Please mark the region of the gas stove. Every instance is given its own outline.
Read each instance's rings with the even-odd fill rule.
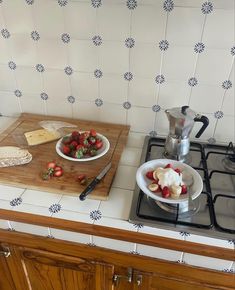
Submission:
[[[183,231],[216,238],[234,240],[235,238],[235,150],[232,143],[227,146],[194,142],[190,142],[190,150],[185,162],[194,168],[200,175],[203,181],[203,191],[193,202],[196,210],[188,212],[184,210],[182,212],[180,208],[176,203],[173,210],[168,204],[158,203],[154,200],[150,198],[140,190],[136,183],[130,214],[129,221],[133,223],[139,223],[144,225],[178,231]],[[146,136],[140,161],[140,165],[150,160],[164,158],[164,150],[165,138]]]

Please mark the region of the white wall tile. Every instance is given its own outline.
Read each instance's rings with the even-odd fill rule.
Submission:
[[[212,12],[210,16],[208,16],[206,23],[204,32],[203,36],[203,40],[208,47],[219,48],[226,48],[230,49],[234,44],[234,10],[214,9],[213,14]],[[223,21],[220,20],[223,19]]]
[[[112,185],[114,187],[115,187],[123,189],[134,190],[135,186],[135,178],[137,167],[127,166],[119,165]]]
[[[0,132],[2,132],[16,121],[16,118],[10,117],[1,116],[0,119]]]
[[[13,93],[13,92],[0,91],[0,99],[5,101],[3,102],[1,102],[0,110],[2,114],[12,116],[19,116],[20,109],[19,111],[19,106],[17,98]]]
[[[131,132],[130,130],[127,141],[127,145],[125,146],[129,147],[142,149],[144,142],[144,140],[146,136],[146,134],[142,133]]]
[[[122,104],[126,100],[127,92],[127,82],[124,80],[123,75],[104,75],[100,80],[100,96],[101,94],[103,100],[109,102],[113,103]]]
[[[129,147],[125,147],[121,156],[121,158],[119,162],[120,165],[126,165],[135,166],[139,166],[140,159],[142,150],[139,148]]]
[[[99,121],[110,123],[123,124],[125,124],[126,120],[126,112],[121,105],[112,104],[104,103],[104,104],[101,111],[99,111]]]
[[[144,106],[142,107],[148,106],[150,107],[156,103],[156,99],[157,85],[155,81],[155,77],[156,76],[152,75],[152,78],[142,78],[134,75],[134,79],[130,82],[129,88],[130,86],[129,93],[129,101],[130,101],[132,105],[137,106]],[[156,69],[155,74],[157,74],[157,70]]]
[[[234,117],[235,113],[235,102],[234,97],[235,99],[234,93],[234,89],[233,89],[226,91],[226,94],[224,98],[224,102],[222,108],[223,113],[226,115],[233,115]]]
[[[72,94],[79,97],[79,99],[86,100],[90,100],[90,101],[94,100],[96,95],[97,95],[98,89],[98,81],[95,77],[93,72],[89,73],[77,72],[72,72],[74,73],[70,76],[71,82]]]
[[[1,46],[0,62],[2,64],[7,64],[10,59],[10,57],[8,47],[8,42],[9,44],[8,40],[4,39],[1,36],[0,38],[0,48]],[[2,25],[1,27],[3,27]]]
[[[28,233],[41,236],[47,236],[48,234],[47,227],[44,227],[33,225],[17,222],[13,222],[12,220],[11,224],[14,230],[21,232]]]
[[[14,90],[15,86],[15,81],[14,76],[12,70],[11,71],[7,65],[0,65],[0,90],[3,90],[10,91]]]
[[[166,81],[168,82],[162,84],[160,88],[159,99],[159,105],[165,109],[167,109],[173,107],[179,107],[184,105],[188,103],[190,87],[188,86],[187,81],[180,81],[182,82],[176,81]]]
[[[101,46],[100,49],[100,67],[104,74],[109,73],[114,73],[123,74],[128,71],[128,60],[129,52],[127,47],[125,47],[124,42],[104,41]]]
[[[230,52],[229,54],[229,50],[221,49],[217,49],[205,48],[205,51],[199,56],[198,65],[196,73],[196,76],[199,82],[206,83],[204,84],[222,85],[222,82],[227,79],[229,72],[230,66],[232,62],[232,58]]]
[[[167,33],[167,37],[166,37],[170,44],[182,46],[187,45],[193,46],[200,40],[202,29],[204,17],[199,8],[175,7],[168,19]]]
[[[134,250],[134,243],[127,242],[119,240],[110,239],[96,236],[93,236],[93,241],[96,246],[102,247],[115,250],[117,251],[128,252],[128,253]]]
[[[0,220],[0,228],[3,229],[8,229],[9,228],[8,224],[6,220]]]
[[[146,132],[149,133],[153,128],[154,122],[154,118],[155,114],[152,110],[151,108],[146,108],[132,107],[128,112],[128,123],[130,124],[132,131],[142,132]],[[144,119],[144,123],[143,121]]]
[[[75,70],[83,72],[92,72],[96,69],[98,64],[97,59],[97,50],[93,43],[89,40],[76,40],[74,39],[68,44],[68,48],[69,58],[70,63],[74,69]]]
[[[171,46],[171,47],[167,52],[165,57],[164,57],[162,73],[165,75],[166,81],[171,80],[179,80],[188,81],[189,77],[191,77],[193,73],[194,64],[195,60],[195,56],[193,53],[193,47],[187,46]]]
[[[39,114],[44,114],[44,110],[43,101],[41,98],[39,92],[38,94],[32,93],[24,93],[23,91],[23,94],[21,98],[20,97],[20,101],[22,109],[23,112]]]
[[[46,105],[46,110],[48,115],[60,116],[67,117],[73,117],[72,112],[74,104],[72,106],[72,104],[68,102],[67,98],[69,95],[70,94],[62,96],[56,94],[53,94],[49,95],[47,100],[45,101],[41,100],[41,102],[44,108],[43,109],[45,113],[45,107]],[[46,102],[45,103],[45,104],[42,103]],[[56,103],[56,107],[55,105]]]
[[[20,67],[17,67],[14,73],[15,73],[17,81],[18,88],[14,88],[23,91],[21,92],[36,93],[40,93],[43,91],[42,80],[40,73],[37,71],[36,71],[35,67],[24,67],[18,66]]]
[[[126,5],[111,5],[104,3],[105,4],[101,7],[102,8],[97,10],[98,20],[98,34],[105,40],[118,40],[123,42],[122,44],[124,45],[124,41],[128,36],[129,38],[130,15],[130,10],[127,9]]]
[[[70,1],[64,8],[65,30],[69,33],[72,38],[83,39],[90,39],[90,41],[95,34],[96,28],[96,19],[95,17],[96,13],[96,9],[93,8],[90,2],[78,2]]]
[[[53,68],[64,69],[68,62],[66,50],[66,45],[69,45],[63,43],[60,38],[55,39],[49,38],[51,39],[41,39],[37,44],[38,48],[38,52],[39,58],[38,56],[39,63],[43,64],[46,68]]]
[[[33,10],[33,14],[36,30],[38,30],[40,34],[42,37],[51,38],[55,38],[60,37],[61,34],[68,31],[64,31],[64,25],[63,8],[58,5],[57,1],[39,0],[41,1],[35,1],[35,2],[32,6]]]
[[[13,1],[6,1],[3,6],[3,10],[4,16],[6,20],[6,25],[10,32],[13,33],[27,33],[29,34],[34,29],[33,20],[31,9],[31,7],[26,5],[23,1],[19,0],[15,0]]]
[[[51,234],[54,238],[72,242],[79,243],[88,244],[90,241],[90,235],[83,234],[74,232],[66,231],[61,230],[57,229],[50,228],[51,232]]]
[[[166,18],[166,12],[157,5],[157,6],[154,7],[150,6],[142,6],[136,7],[138,8],[133,11],[132,18],[132,27],[131,34],[133,38],[137,41],[144,42],[148,42],[153,43],[157,46],[158,42],[163,39],[164,35],[164,31]]]
[[[61,198],[62,195],[60,194],[51,193],[47,192],[33,190],[27,189],[24,193],[22,197],[23,201],[23,203],[25,203],[33,205],[48,207],[52,205],[54,203],[58,203]]]
[[[130,209],[133,195],[133,191],[117,188],[112,187],[109,193],[109,196],[108,201],[101,201],[101,203],[99,209],[101,211],[102,215],[103,216],[120,219],[127,220],[128,220],[129,214]]]
[[[15,187],[4,185],[0,185],[0,199],[8,200],[10,201],[14,198],[18,197],[23,193],[25,189]],[[1,122],[1,118],[0,120]]]
[[[213,113],[219,109],[222,101],[223,89],[218,85],[216,86],[210,85],[199,84],[193,88],[192,91],[190,103],[190,107],[195,111]],[[213,97],[213,102],[212,100]]]
[[[135,47],[131,49],[130,62],[130,71],[134,74],[134,78],[135,76],[144,77],[149,77],[153,79],[154,80],[157,74],[158,75],[159,74],[160,64],[160,51],[157,44],[153,43],[136,43]]]
[[[224,116],[223,118],[218,120],[217,128],[216,131],[215,135],[215,139],[221,142],[230,142],[230,141],[234,142],[235,140],[234,133],[235,135],[235,126],[234,117],[232,116]]]

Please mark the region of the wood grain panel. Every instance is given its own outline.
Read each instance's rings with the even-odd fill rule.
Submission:
[[[56,141],[35,146],[31,146],[27,148],[34,158],[30,163],[24,165],[4,168],[0,168],[0,182],[5,184],[38,190],[43,190],[51,192],[75,193],[79,194],[84,190],[84,186],[80,185],[76,180],[77,174],[85,173],[88,177],[93,178],[98,175],[101,170],[111,161],[113,166],[88,198],[106,200],[108,196],[110,189],[123,149],[127,141],[129,130],[129,126],[98,122],[86,121],[82,120],[51,116],[45,116],[30,114],[22,114],[7,130],[0,134],[0,146],[18,146],[17,140],[23,140],[23,133],[41,128],[38,123],[43,120],[51,120],[68,122],[77,125],[77,128],[67,128],[64,130],[67,134],[75,130],[89,130],[93,128],[98,132],[106,136],[110,143],[110,150],[102,157],[93,161],[83,162],[77,162],[64,159],[57,154],[55,149]],[[41,176],[48,162],[54,160],[64,169],[64,175],[59,178],[52,178],[49,180],[43,180]],[[14,176],[14,178],[9,177]]]

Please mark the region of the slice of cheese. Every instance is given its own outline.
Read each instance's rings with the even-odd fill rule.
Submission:
[[[37,145],[45,143],[59,139],[62,136],[56,131],[49,131],[45,129],[40,129],[36,130],[24,133],[25,136],[29,146]]]

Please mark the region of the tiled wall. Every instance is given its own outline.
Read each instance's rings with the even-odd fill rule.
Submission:
[[[208,2],[199,0],[80,0],[0,0],[0,114],[5,115],[16,115],[22,112],[68,116],[78,118],[130,124],[132,131],[165,135],[168,130],[168,123],[164,110],[176,106],[188,105],[197,112],[207,115],[210,120],[210,126],[202,136],[202,139],[213,141],[235,141],[234,65],[235,51],[234,14],[234,0],[216,0]],[[199,129],[196,124],[194,132]]]

